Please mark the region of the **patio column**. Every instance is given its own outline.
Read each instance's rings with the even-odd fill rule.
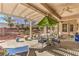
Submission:
[[[30,39],[32,39],[32,22],[30,20]]]
[[[44,35],[47,35],[47,29],[45,25],[44,30]]]
[[[67,26],[68,30],[67,28],[68,36],[68,41],[71,37],[70,36],[70,22],[68,22]]]

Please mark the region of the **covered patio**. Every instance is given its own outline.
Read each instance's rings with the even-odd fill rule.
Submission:
[[[29,55],[33,56],[35,55],[39,56],[42,55],[43,56],[47,55],[49,56],[54,55],[52,56],[59,55],[69,56],[76,55],[74,56],[79,55],[78,48],[79,50],[79,46],[78,43],[75,42],[74,37],[76,32],[79,32],[79,22],[78,18],[79,14],[79,4],[75,3],[71,4],[73,3],[0,3],[0,14],[3,15],[7,15],[7,17],[3,18],[4,20],[8,21],[8,27],[11,31],[12,30],[14,31],[12,32],[8,30],[10,32],[8,33],[13,35],[8,35],[9,37],[6,40],[5,36],[6,38],[7,35],[3,36],[5,38],[2,38],[2,35],[0,38],[0,43],[1,41],[0,46],[2,46],[4,48],[13,48],[17,47],[24,46],[28,45],[30,47],[29,54]],[[46,35],[51,34],[49,33],[56,35],[56,39],[57,38],[61,41],[60,44],[56,44],[56,46],[52,45],[54,46],[49,46],[45,45],[48,43],[45,43],[43,47],[41,43],[39,43],[38,39],[39,41],[38,35],[44,35],[42,34]],[[53,19],[57,20],[58,24],[56,24],[56,26],[52,27],[50,26],[47,32],[47,28],[46,27],[42,28],[38,27],[37,24],[40,23],[43,18],[47,16],[49,16],[49,17],[52,21],[46,23],[47,26],[51,24],[48,24],[50,23],[54,20],[51,19]],[[20,40],[24,41],[22,42],[16,42],[16,38],[20,33],[21,38]],[[45,18],[46,19],[48,20],[42,21],[44,22],[49,20],[47,19],[49,18]],[[24,38],[28,37],[28,40]],[[1,18],[0,21],[2,20]],[[12,37],[14,38],[9,38]],[[20,20],[22,21],[19,21]],[[53,35],[52,36],[53,38]]]

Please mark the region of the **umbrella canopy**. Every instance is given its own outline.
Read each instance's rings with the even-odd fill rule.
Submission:
[[[38,26],[43,26],[41,27],[48,26],[53,26],[57,24],[58,23],[57,19],[49,17],[50,16],[45,16],[38,24]]]

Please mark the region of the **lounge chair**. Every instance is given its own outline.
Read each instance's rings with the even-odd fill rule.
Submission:
[[[27,56],[29,53],[29,47],[27,46],[21,46],[23,47],[11,48],[6,48],[7,51],[7,55],[12,56],[19,55],[17,54],[22,55],[21,53],[25,53],[25,51]]]
[[[45,38],[41,38],[38,40],[39,41],[37,42],[42,44],[42,49],[43,47],[43,46],[47,41],[47,39]]]

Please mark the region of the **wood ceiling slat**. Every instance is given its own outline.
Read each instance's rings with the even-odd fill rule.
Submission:
[[[16,9],[18,5],[19,4],[16,4],[11,13],[12,15]]]
[[[30,15],[28,15],[28,17],[32,17],[37,16],[40,14],[36,12],[35,12]]]
[[[22,15],[27,9],[28,8],[25,9],[21,12],[18,14]]]
[[[27,12],[31,10],[28,8],[24,11],[24,12],[19,15],[23,17],[27,14],[25,13],[29,13]]]
[[[3,14],[4,13],[11,14],[12,11],[16,4],[14,3],[10,4],[12,3],[3,3],[2,6],[3,4],[2,9]]]
[[[32,11],[25,14],[27,15],[23,16],[25,17],[34,13],[36,12]]]

